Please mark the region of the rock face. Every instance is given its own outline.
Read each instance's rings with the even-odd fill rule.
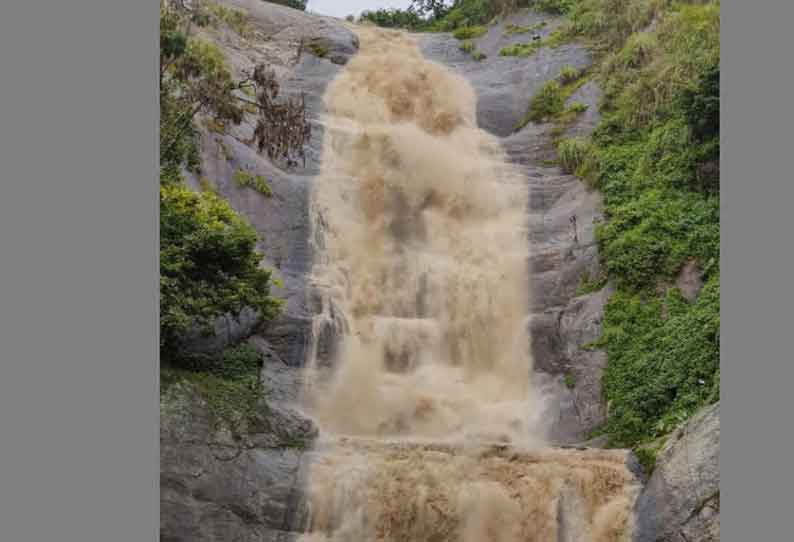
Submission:
[[[601,374],[606,361],[605,353],[582,348],[600,337],[604,305],[610,293],[608,289],[578,297],[577,292],[583,279],[598,277],[600,269],[594,230],[602,215],[600,195],[588,190],[580,180],[554,167],[544,167],[545,162],[555,158],[550,125],[530,123],[517,131],[534,93],[547,81],[557,77],[565,65],[582,69],[592,62],[583,46],[567,44],[554,49],[543,48],[528,58],[498,56],[502,47],[531,40],[531,34],[507,34],[507,25],[532,26],[544,20],[547,24],[537,32],[545,38],[560,24],[560,19],[524,10],[490,27],[487,34],[473,41],[477,49],[488,56],[485,60],[477,61],[459,49],[460,42],[448,35],[421,36],[421,47],[426,56],[463,74],[470,81],[478,95],[478,124],[500,138],[510,160],[522,169],[530,189],[529,214],[530,269],[532,288],[530,330],[538,385],[548,398],[551,439],[560,444],[584,441],[590,431],[603,423],[605,413],[601,398]],[[588,108],[565,133],[570,136],[589,136],[598,121],[599,88],[592,80],[579,88],[568,100],[586,103]]]
[[[339,21],[256,0],[227,0],[222,3],[248,11],[253,32],[246,39],[230,30],[201,30],[202,37],[218,44],[237,78],[260,62],[266,62],[278,73],[282,95],[304,92],[312,131],[305,163],[290,170],[269,160],[244,143],[252,134],[255,120],[250,116],[227,136],[204,130],[202,145],[203,178],[188,175],[188,183],[197,190],[207,182],[253,224],[262,239],[258,248],[265,254],[265,263],[285,285],[273,292],[287,301],[281,318],[263,328],[257,328],[257,316],[249,310],[238,319],[220,318],[213,338],[194,337],[193,350],[213,352],[252,334],[248,342],[262,354],[264,365],[262,374],[268,410],[261,415],[262,423],[240,441],[214,427],[208,406],[190,386],[169,390],[161,401],[160,459],[161,463],[161,542],[278,542],[295,540],[303,519],[301,507],[304,473],[316,427],[296,408],[301,387],[301,371],[312,331],[313,308],[307,279],[312,263],[309,215],[309,196],[313,177],[318,172],[323,136],[321,121],[325,87],[357,49],[359,40]],[[266,177],[274,196],[269,199],[252,189],[238,186],[233,177],[238,168]],[[318,42],[329,52],[321,59],[306,50],[298,57],[299,42]]]
[[[638,519],[634,542],[719,542],[720,480],[719,470],[720,408],[718,403],[702,410],[673,434],[657,458],[656,469],[637,502],[636,509]]]
[[[303,491],[312,441],[317,435],[317,428],[295,408],[301,384],[300,371],[285,364],[262,339],[255,339],[250,342],[263,353],[264,365],[262,374],[267,402],[261,413],[260,422],[241,440],[234,438],[222,428],[214,425],[211,410],[191,386],[180,384],[170,388],[161,399],[160,466],[160,526],[162,542],[281,541],[295,540],[304,520]]]
[[[291,169],[271,161],[246,143],[255,128],[255,117],[249,114],[241,125],[233,128],[227,135],[204,131],[202,145],[202,177],[252,223],[261,238],[258,248],[265,254],[264,265],[274,270],[274,276],[283,281],[284,287],[274,289],[274,294],[287,302],[281,317],[268,325],[261,332],[285,362],[292,366],[300,366],[305,358],[311,330],[311,311],[307,297],[307,276],[311,269],[312,261],[309,197],[313,177],[318,173],[323,140],[322,114],[324,110],[323,97],[327,85],[358,48],[358,38],[337,19],[308,14],[294,9],[257,0],[227,0],[222,3],[247,11],[252,31],[245,38],[228,29],[221,31],[201,29],[200,35],[218,45],[226,56],[227,63],[236,77],[241,78],[257,64],[266,63],[277,73],[282,97],[304,93],[313,136],[306,150],[306,161]],[[254,315],[248,313],[238,322],[231,318],[221,318],[216,327],[218,332],[214,337],[194,339],[193,350],[208,351],[218,350],[250,334],[258,322]],[[250,188],[239,186],[233,178],[238,169],[265,177],[273,193],[271,199]],[[308,43],[320,43],[327,52],[323,58],[313,55]],[[190,175],[187,182],[196,189],[200,189],[202,179]]]

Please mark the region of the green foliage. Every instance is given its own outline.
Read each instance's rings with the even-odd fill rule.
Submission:
[[[234,379],[257,373],[261,366],[262,358],[256,349],[246,343],[228,348],[219,354],[181,354],[176,364],[184,370],[209,374],[219,378]]]
[[[578,293],[597,290],[608,281],[617,289],[605,309],[604,334],[592,347],[606,349],[609,358],[603,378],[604,397],[610,406],[605,432],[614,446],[634,447],[647,472],[652,469],[662,438],[702,406],[719,399],[719,261],[720,257],[719,156],[719,1],[688,3],[647,0],[582,0],[573,4],[563,34],[585,38],[595,48],[597,63],[594,70],[604,93],[601,109],[603,116],[590,142],[567,140],[559,141],[560,165],[602,190],[606,221],[596,229],[604,275],[596,278],[584,277]],[[706,285],[694,303],[687,303],[675,289],[668,288],[685,262],[693,258],[701,264]],[[538,117],[551,117],[560,125],[575,106],[555,115],[546,113],[559,107],[552,90],[538,102]],[[651,30],[646,27],[654,16],[659,21]]]
[[[577,4],[577,0],[535,0],[533,7],[538,10],[557,15],[562,15],[570,12],[572,8]]]
[[[427,25],[427,21],[418,15],[415,11],[410,9],[404,10],[390,8],[388,9],[367,10],[361,13],[360,20],[363,22],[370,22],[380,27],[389,28],[403,28],[411,30],[418,30],[423,28]]]
[[[542,46],[541,42],[529,42],[527,43],[519,43],[504,47],[500,51],[500,56],[511,57],[527,57],[532,55],[539,50]]]
[[[185,385],[196,392],[205,402],[213,430],[228,430],[237,441],[246,433],[258,425],[261,413],[265,408],[263,397],[263,389],[257,373],[249,373],[233,378],[220,377],[210,373],[168,368],[160,370],[160,386],[161,394],[167,394],[176,385]]]
[[[475,51],[472,55],[472,59],[479,62],[485,60],[487,57],[487,55],[481,51]]]
[[[194,2],[192,10],[191,21],[202,27],[211,26],[217,28],[223,23],[241,36],[246,37],[251,31],[251,26],[246,12],[242,10],[225,6],[211,0],[202,0]]]
[[[548,120],[555,115],[563,111],[565,100],[560,83],[555,80],[550,80],[543,85],[533,97],[531,101],[527,118],[533,122],[542,122]]]
[[[476,45],[471,41],[466,40],[462,42],[459,47],[460,50],[466,53],[471,53],[476,49]]]
[[[533,0],[455,0],[449,10],[443,11],[441,16],[431,17],[429,28],[434,31],[449,32],[464,27],[489,24],[494,18],[514,11],[520,8],[529,6]]]
[[[581,71],[574,67],[570,65],[564,65],[561,69],[558,79],[561,85],[567,85],[577,80],[581,76]]]
[[[525,26],[515,25],[511,23],[506,26],[505,33],[507,35],[513,35],[524,34],[537,31],[547,26],[547,21],[540,21],[540,22],[533,24],[529,26]]]
[[[183,185],[175,183],[161,186],[160,193],[160,336],[161,357],[166,360],[175,360],[181,350],[182,342],[196,324],[210,332],[215,319],[225,314],[238,314],[247,306],[259,311],[264,318],[272,318],[277,312],[280,303],[269,295],[271,274],[258,266],[263,256],[256,251],[257,233],[244,219],[234,212],[226,201],[212,192],[193,192]]]
[[[519,43],[504,47],[500,51],[500,56],[515,57],[528,57],[534,54],[540,49],[544,47],[555,48],[560,46],[568,41],[568,36],[558,31],[554,31],[545,39],[523,43]]]
[[[629,35],[647,26],[650,22],[654,13],[653,1],[649,0],[582,0],[571,3],[568,9],[570,20],[569,31],[573,34],[591,39],[595,47],[600,50],[612,50],[621,46]]]
[[[695,193],[655,188],[644,190],[622,186],[620,180],[611,180],[602,185],[607,203],[608,222],[597,229],[597,233],[606,267],[616,284],[628,290],[640,290],[653,287],[658,280],[672,278],[686,259],[693,258],[706,263],[707,271],[718,264],[719,256],[719,197],[704,197]]]
[[[317,41],[312,41],[306,46],[309,51],[314,55],[320,58],[324,58],[328,55],[329,51],[328,47],[324,43]]]
[[[233,92],[235,86],[219,49],[214,45],[194,37],[187,38],[179,29],[179,19],[169,11],[160,17],[165,28],[161,33],[160,120],[160,154],[161,178],[171,181],[178,179],[180,166],[185,165],[192,170],[198,169],[199,159],[198,155],[199,133],[194,122],[196,115],[203,114],[207,120],[222,128],[229,122],[237,124],[242,120],[243,113]]]
[[[602,273],[592,278],[588,272],[585,272],[582,277],[581,281],[576,293],[577,296],[585,295],[599,291],[605,287],[607,283],[607,275]]]
[[[572,113],[577,114],[577,115],[583,113],[588,110],[589,106],[582,102],[576,101],[572,101],[565,111]]]
[[[255,175],[248,171],[243,169],[237,169],[234,174],[233,179],[239,186],[252,188],[267,197],[272,197],[272,192],[270,187],[265,179],[262,175]]]
[[[569,173],[574,173],[581,166],[590,150],[589,142],[581,138],[569,138],[561,140],[558,144],[557,148],[560,165],[564,172]]]
[[[569,389],[574,389],[576,384],[576,379],[574,375],[570,373],[565,375],[564,380],[565,385]]]
[[[719,385],[719,334],[720,326],[719,303],[719,275],[713,275],[694,304],[689,304],[673,289],[663,298],[643,299],[638,295],[619,291],[610,300],[606,309],[604,335],[601,342],[606,345],[609,359],[604,375],[604,394],[611,407],[606,429],[614,446],[628,446],[667,434],[690,416],[699,408],[715,398],[715,391]]]
[[[482,36],[488,32],[487,28],[483,26],[469,26],[456,29],[453,33],[454,37],[459,40],[465,40],[474,39]]]

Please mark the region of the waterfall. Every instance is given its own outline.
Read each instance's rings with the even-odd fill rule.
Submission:
[[[601,542],[627,540],[631,530],[631,509],[638,485],[626,466],[626,452],[611,450],[565,450],[546,447],[543,402],[532,383],[532,361],[526,322],[529,304],[526,182],[505,157],[498,140],[477,127],[475,93],[466,80],[423,58],[413,38],[403,33],[360,27],[361,49],[329,87],[326,94],[326,133],[321,172],[315,183],[312,202],[316,259],[312,275],[319,308],[307,372],[306,402],[323,435],[308,481],[310,523],[306,541]]]

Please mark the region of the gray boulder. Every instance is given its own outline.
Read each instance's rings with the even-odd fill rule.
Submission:
[[[261,422],[238,440],[223,429],[215,425],[207,405],[193,388],[177,383],[161,400],[160,466],[160,540],[164,542],[208,542],[247,541],[272,542],[295,539],[303,524],[305,512],[302,507],[308,456],[307,450],[317,433],[315,426],[296,411],[275,402],[261,413]]]
[[[719,461],[720,421],[719,414],[721,406],[717,403],[703,409],[672,435],[658,456],[655,470],[636,504],[637,523],[634,542],[719,542],[720,482]]]

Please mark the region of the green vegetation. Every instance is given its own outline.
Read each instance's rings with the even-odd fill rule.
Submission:
[[[577,0],[535,0],[533,7],[538,10],[557,15],[569,13],[572,8],[577,4]]]
[[[462,51],[466,53],[471,53],[476,49],[476,45],[471,41],[464,41],[460,44],[459,49]]]
[[[235,346],[215,356],[208,355],[187,357],[187,368],[177,369],[168,367],[161,369],[160,380],[161,395],[167,395],[174,385],[187,385],[205,401],[212,425],[214,430],[227,429],[236,440],[258,424],[260,414],[264,408],[263,391],[259,375],[261,367],[261,357],[255,349],[247,345]]]
[[[561,85],[566,85],[571,83],[577,80],[580,76],[580,71],[574,67],[569,65],[562,66],[558,79]]]
[[[368,10],[361,12],[360,21],[365,22],[369,22],[380,27],[389,28],[402,28],[412,30],[420,30],[426,27],[428,22],[411,9],[404,10],[390,8],[386,9]]]
[[[472,55],[472,59],[479,62],[485,60],[487,57],[487,55],[481,51],[475,51]]]
[[[467,26],[456,29],[453,33],[454,37],[459,40],[468,40],[477,38],[482,36],[487,33],[488,29],[483,26]]]
[[[589,106],[587,104],[577,101],[572,101],[565,111],[568,112],[573,113],[577,115],[583,113],[588,110]]]
[[[577,290],[576,295],[581,296],[599,291],[607,285],[607,275],[603,273],[591,278],[589,272],[585,272],[581,278],[581,282]]]
[[[225,6],[211,0],[200,0],[195,2],[190,13],[190,20],[194,23],[201,27],[208,27],[219,28],[222,24],[227,26],[243,37],[247,37],[251,33],[252,29],[247,13],[242,10]]]
[[[563,111],[565,99],[560,83],[555,80],[550,80],[545,83],[533,97],[531,101],[527,117],[531,122],[542,122],[548,120],[555,115]]]
[[[571,38],[559,31],[554,31],[548,37],[542,40],[535,40],[524,43],[519,43],[504,47],[500,51],[500,56],[513,57],[530,57],[543,47],[555,48],[567,42]]]
[[[597,62],[592,72],[604,91],[601,120],[590,141],[564,140],[558,142],[560,166],[581,176],[603,193],[606,221],[596,229],[605,277],[583,279],[580,293],[599,288],[608,280],[617,289],[606,307],[603,337],[593,346],[606,349],[609,357],[603,380],[605,400],[610,404],[608,421],[603,429],[612,445],[635,447],[647,471],[651,470],[663,438],[699,408],[719,399],[720,218],[719,197],[719,1],[679,2],[656,0],[577,0],[564,8],[570,20],[560,31],[570,38],[583,39],[594,49]],[[671,284],[685,262],[694,258],[702,269],[705,286],[695,301],[687,302]],[[549,84],[532,103],[533,118],[553,118],[557,123],[580,106],[561,111],[560,96],[566,87]],[[648,25],[654,17],[658,23],[649,30]]]
[[[306,47],[313,55],[320,58],[324,58],[328,55],[329,51],[328,46],[320,41],[314,40],[307,43]]]
[[[160,339],[161,357],[166,362],[178,364],[183,342],[195,325],[210,333],[216,319],[225,314],[238,314],[246,307],[254,307],[266,318],[274,317],[280,304],[270,296],[271,274],[258,266],[263,256],[256,251],[257,236],[255,231],[246,220],[234,212],[226,201],[212,192],[193,192],[182,183],[169,183],[160,187],[160,231],[161,245],[160,268]]]
[[[267,197],[272,197],[272,192],[270,187],[265,179],[262,175],[254,175],[249,171],[242,169],[237,169],[234,174],[233,179],[239,186],[252,188]]]
[[[226,66],[223,54],[215,45],[189,34],[190,27],[201,8],[191,11],[176,3],[162,2],[160,16],[160,349],[162,362],[167,366],[186,369],[196,361],[184,352],[185,341],[196,331],[212,333],[215,320],[224,315],[238,316],[245,308],[253,308],[264,319],[273,318],[281,304],[270,295],[271,272],[260,267],[263,256],[256,251],[257,235],[253,227],[211,188],[210,181],[200,176],[201,192],[189,190],[182,177],[183,168],[200,175],[202,167],[199,152],[201,139],[200,122],[223,134],[228,124],[240,124],[245,106],[255,106],[258,117],[254,140],[260,152],[266,151],[271,159],[290,159],[302,155],[304,143],[309,135],[303,104],[297,101],[277,102],[278,86],[272,71],[260,65],[244,81],[235,81]],[[263,178],[250,175],[236,175],[236,181],[266,193],[270,191]]]
[[[511,57],[527,57],[532,55],[542,47],[542,42],[529,42],[527,43],[519,43],[504,47],[500,51],[500,56]]]
[[[719,275],[714,275],[709,280],[697,300],[691,305],[682,299],[676,289],[672,289],[663,297],[647,298],[621,291],[617,292],[607,305],[607,322],[601,343],[607,347],[609,361],[604,377],[604,385],[610,405],[610,416],[605,427],[612,443],[619,446],[633,446],[667,434],[689,418],[698,408],[719,399]]]
[[[564,382],[567,388],[571,390],[575,388],[576,383],[576,379],[574,375],[570,373],[567,373],[564,378]]]
[[[282,303],[271,296],[271,287],[279,284],[260,264],[264,256],[256,251],[258,238],[255,229],[222,198],[201,171],[202,125],[207,131],[225,134],[229,126],[241,123],[245,112],[257,115],[253,142],[273,160],[285,160],[288,166],[303,155],[303,146],[310,136],[303,99],[277,100],[280,88],[273,72],[260,64],[241,81],[233,79],[220,49],[211,42],[190,34],[191,27],[217,27],[221,22],[243,35],[248,30],[244,13],[208,2],[192,3],[190,8],[181,2],[162,1],[160,13],[160,321],[161,392],[166,395],[176,386],[194,391],[205,403],[215,430],[227,429],[238,443],[263,421],[264,405],[260,373],[262,360],[258,352],[250,346],[235,346],[216,354],[195,354],[188,349],[187,340],[197,332],[212,333],[219,317],[238,317],[244,309],[254,309],[262,320],[274,318]],[[270,196],[270,189],[263,177],[238,169],[234,181]],[[181,173],[185,169],[199,176],[200,192],[189,189]],[[219,136],[211,136],[225,160],[232,160],[231,151]],[[286,2],[301,7],[306,2]]]
[[[586,157],[589,151],[589,142],[581,138],[570,138],[561,140],[557,145],[560,167],[567,173],[575,173],[579,167],[583,164]]]
[[[506,25],[505,35],[512,35],[523,34],[537,31],[547,26],[547,21],[541,21],[527,27],[518,25],[510,24]]]

